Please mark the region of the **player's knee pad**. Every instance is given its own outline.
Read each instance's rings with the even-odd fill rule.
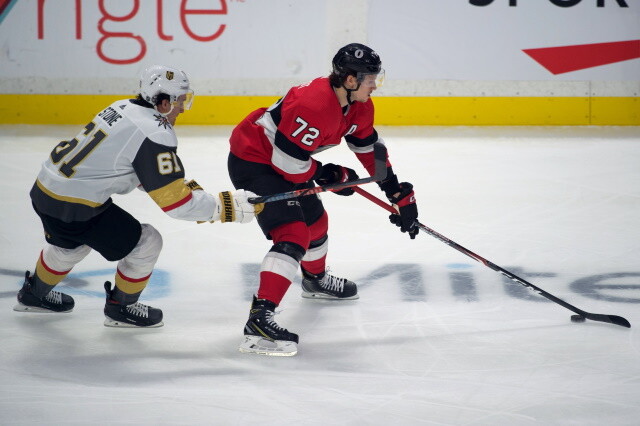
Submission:
[[[299,268],[299,263],[304,256],[310,240],[308,227],[304,222],[296,221],[278,227],[270,232],[274,244],[263,260],[261,267],[261,273],[271,273],[282,276],[289,281],[293,280]]]
[[[63,272],[68,271],[81,261],[91,252],[91,248],[86,245],[82,245],[73,249],[68,249],[48,244],[42,251],[40,260],[45,267],[51,270]]]
[[[300,262],[300,260],[304,257],[305,253],[304,248],[299,245],[295,243],[285,241],[274,244],[270,250],[270,252],[283,254],[293,258],[296,262]]]
[[[152,226],[148,224],[141,224],[142,229],[140,238],[137,245],[134,248],[127,256],[120,261],[119,268],[122,272],[126,272],[120,268],[120,264],[123,264],[130,268],[139,268],[145,271],[147,270],[151,271],[157,260],[161,251],[163,243],[161,234]]]
[[[308,262],[318,260],[326,256],[328,252],[328,235],[325,235],[318,239],[310,242],[309,248],[306,253],[302,260]]]
[[[285,241],[274,244],[263,260],[261,267],[261,273],[270,273],[278,275],[291,282],[294,279],[299,267],[299,263],[305,254],[305,249],[298,244]]]

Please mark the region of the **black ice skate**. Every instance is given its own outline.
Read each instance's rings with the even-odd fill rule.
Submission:
[[[67,313],[72,311],[74,307],[74,299],[70,296],[60,292],[51,290],[42,298],[37,296],[33,291],[34,281],[34,277],[30,277],[30,272],[26,270],[24,283],[17,295],[18,304],[13,307],[14,311],[25,312],[63,313]]]
[[[112,295],[117,289],[111,289],[111,283],[107,281],[104,285],[106,293],[106,303],[104,309],[105,318],[104,325],[110,327],[121,327],[125,328],[140,327],[153,328],[163,326],[163,315],[162,310],[137,302],[128,305],[122,304],[113,299]]]
[[[310,273],[302,269],[303,274],[302,287],[302,297],[307,298],[312,298],[338,300],[351,300],[358,299],[357,288],[356,284],[344,278],[339,278],[330,274],[328,269],[324,273],[316,275]]]
[[[290,332],[277,324],[273,318],[276,306],[273,302],[263,299],[258,299],[254,295],[249,318],[244,329],[245,338],[239,348],[241,352],[275,356],[294,356],[297,352],[298,335]]]

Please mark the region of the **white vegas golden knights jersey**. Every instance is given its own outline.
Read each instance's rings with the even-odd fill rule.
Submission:
[[[171,124],[154,109],[143,105],[136,100],[120,100],[98,113],[74,139],[58,143],[44,163],[30,194],[35,207],[42,213],[67,222],[88,220],[105,210],[112,203],[111,194],[127,194],[139,186],[148,193],[160,208],[172,217],[185,220],[209,220],[214,213],[216,202],[211,194],[200,190],[192,191],[185,183],[183,166],[177,154],[177,138]]]

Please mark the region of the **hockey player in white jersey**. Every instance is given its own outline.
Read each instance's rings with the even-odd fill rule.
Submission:
[[[184,168],[177,154],[177,138],[173,128],[178,115],[190,108],[194,95],[184,71],[164,66],[156,65],[144,70],[140,78],[140,90],[137,98],[117,101],[98,113],[75,138],[58,143],[44,162],[30,193],[33,206],[42,221],[47,243],[37,261],[34,275],[26,271],[24,284],[17,296],[18,303],[13,310],[27,312],[70,312],[74,306],[74,298],[53,289],[93,248],[109,261],[118,261],[114,287],[106,281],[105,325],[120,327],[157,327],[163,325],[161,310],[137,302],[149,280],[162,247],[162,237],[152,225],[143,224],[112,202],[111,195],[128,193],[137,187],[147,192],[160,208],[172,218],[193,221],[250,222],[261,207],[248,203],[247,198],[256,195],[243,189],[211,195],[193,181],[186,182]]]

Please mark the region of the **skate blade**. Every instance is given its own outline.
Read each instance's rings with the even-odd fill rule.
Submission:
[[[162,321],[156,324],[148,326],[140,326],[133,324],[114,320],[110,318],[105,318],[104,325],[108,327],[121,328],[156,328],[161,327],[165,324]]]
[[[290,341],[281,341],[279,340],[273,341],[257,336],[245,336],[244,340],[238,348],[241,353],[251,353],[270,356],[293,356],[297,354],[297,343]]]
[[[50,313],[54,314],[63,313],[69,313],[74,309],[72,309],[65,311],[56,311],[43,308],[39,307],[28,306],[21,303],[17,303],[13,308],[14,311],[18,312],[41,313]]]
[[[341,298],[323,293],[318,293],[312,292],[302,291],[301,296],[304,298],[312,299],[335,300],[341,301],[344,300],[354,300],[359,299],[359,293],[349,297]]]

